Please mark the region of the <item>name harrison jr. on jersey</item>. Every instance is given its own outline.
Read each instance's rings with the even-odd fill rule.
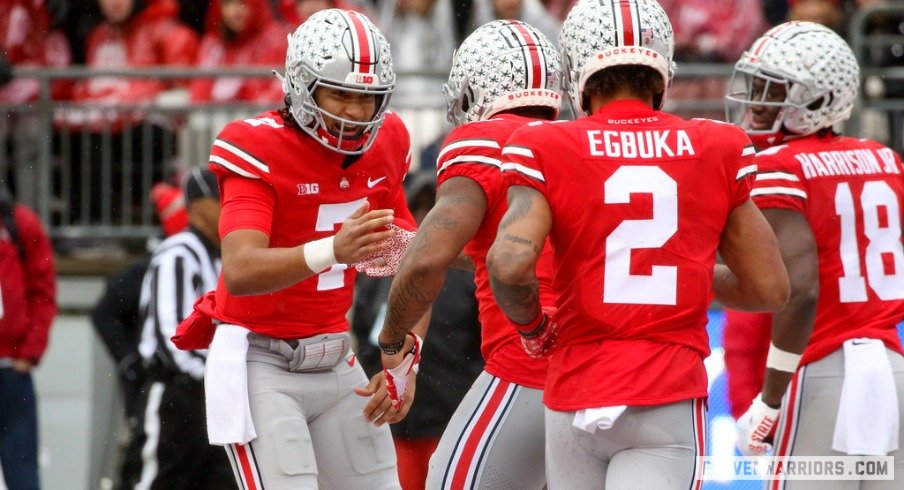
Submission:
[[[590,156],[621,158],[664,158],[694,156],[696,152],[686,131],[681,129],[674,130],[664,130],[626,131],[604,130],[588,130],[587,134]]]

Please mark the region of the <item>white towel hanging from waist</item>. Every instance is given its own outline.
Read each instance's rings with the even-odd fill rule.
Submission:
[[[868,455],[883,456],[899,448],[899,418],[898,401],[894,376],[884,343],[876,339],[859,338],[846,340],[843,345],[844,359],[844,375],[832,446],[834,450],[851,455]]]

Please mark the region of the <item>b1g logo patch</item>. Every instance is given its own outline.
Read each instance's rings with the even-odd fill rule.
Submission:
[[[298,188],[298,196],[309,195],[314,195],[319,194],[319,183],[303,183],[301,184],[297,184]]]

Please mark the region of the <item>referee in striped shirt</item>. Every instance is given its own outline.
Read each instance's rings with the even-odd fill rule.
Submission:
[[[216,177],[209,171],[194,166],[185,176],[182,183],[188,216],[189,228],[168,238],[157,247],[150,260],[149,268],[143,280],[140,301],[142,333],[139,349],[149,373],[143,422],[146,435],[142,450],[142,472],[136,489],[236,489],[229,461],[221,448],[208,445],[206,429],[203,380],[206,351],[180,351],[169,341],[179,322],[191,313],[194,301],[207,291],[215,289],[221,266],[219,247],[218,222],[220,211],[219,196]]]

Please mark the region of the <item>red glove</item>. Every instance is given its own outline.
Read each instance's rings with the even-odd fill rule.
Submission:
[[[544,308],[537,322],[527,325],[515,325],[516,329],[521,337],[522,344],[527,354],[533,358],[542,358],[548,356],[555,346],[555,339],[558,328],[558,323],[554,321],[553,317],[557,311],[555,308]]]
[[[412,369],[417,373],[417,366],[420,360],[420,354],[423,341],[420,337],[410,331],[408,335],[412,336],[415,340],[414,345],[410,351],[406,354],[401,364],[394,368],[388,369],[384,367],[384,376],[388,393],[393,407],[397,409],[401,407],[408,381],[408,375]]]
[[[358,262],[354,264],[355,269],[359,272],[371,277],[381,277],[394,276],[408,247],[415,236],[415,232],[406,229],[395,224],[390,224],[386,227],[396,231],[395,235],[385,240],[389,243],[388,248],[381,252],[367,255]]]

